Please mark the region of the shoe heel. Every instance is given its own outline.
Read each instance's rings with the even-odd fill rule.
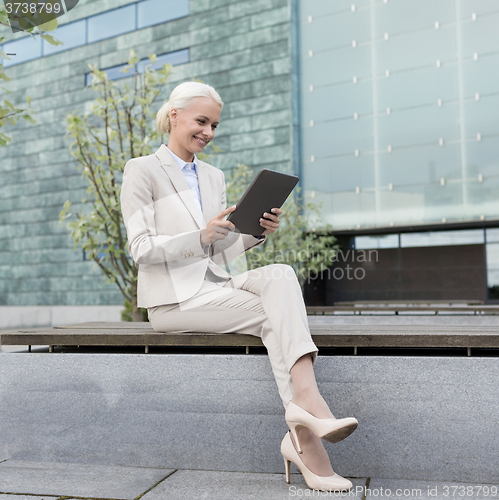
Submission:
[[[291,435],[296,448],[296,451],[300,454],[304,453],[303,452],[300,445],[298,436],[298,432],[303,426],[297,423],[293,422],[287,422],[290,429]]]
[[[289,484],[290,482],[290,461],[285,458],[284,459],[285,469],[286,479],[286,483]]]

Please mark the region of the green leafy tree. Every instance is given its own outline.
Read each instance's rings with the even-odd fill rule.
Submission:
[[[102,271],[106,282],[116,284],[124,297],[125,309],[121,319],[137,321],[147,320],[146,310],[137,309],[137,268],[127,253],[128,245],[120,205],[121,180],[125,164],[131,158],[151,154],[162,141],[162,135],[155,127],[155,113],[150,109],[163,91],[171,72],[171,65],[164,65],[159,69],[154,69],[155,55],[148,56],[150,62],[140,74],[138,68],[139,59],[132,50],[124,72],[133,72],[133,80],[126,79],[114,81],[108,79],[106,73],[90,65],[92,80],[90,89],[100,95],[91,106],[91,112],[83,115],[75,111],[67,116],[67,133],[71,138],[70,152],[77,162],[83,176],[88,182],[87,197],[82,200],[80,209],[74,210],[70,201],[66,202],[60,214],[60,222],[68,221],[67,226],[74,241],[74,247],[81,247]]]
[[[24,119],[30,123],[35,124],[36,122],[32,116],[34,112],[32,108],[30,108],[31,98],[27,97],[28,108],[22,108],[14,106],[8,99],[3,99],[0,103],[0,129],[9,122],[13,125],[18,123],[20,119]],[[26,30],[32,37],[40,36],[52,45],[58,45],[63,43],[44,32],[53,30],[58,26],[57,19],[54,19],[38,27],[33,27]],[[0,5],[0,26],[10,27],[9,20],[4,5]],[[6,146],[12,139],[0,131],[0,146]],[[5,72],[4,66],[0,63],[0,80],[8,82],[10,79]],[[0,49],[0,57],[7,60],[11,59],[8,54]],[[6,36],[0,36],[0,44],[6,40]],[[2,86],[1,89],[8,94],[12,93]]]
[[[335,238],[329,234],[332,227],[321,222],[321,206],[314,203],[305,204],[300,196],[300,188],[296,188],[296,194],[289,197],[282,207],[283,212],[278,230],[267,237],[265,242],[246,253],[241,259],[246,260],[230,264],[230,272],[237,272],[238,268],[242,271],[245,267],[252,269],[273,263],[284,263],[293,267],[302,288],[308,279],[313,279],[332,264],[338,249]],[[254,177],[254,171],[242,163],[227,176],[227,202],[228,206],[236,204]],[[305,209],[308,215],[304,215]]]

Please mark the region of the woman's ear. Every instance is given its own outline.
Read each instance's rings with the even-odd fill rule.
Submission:
[[[172,125],[176,125],[177,124],[178,114],[178,110],[174,108],[170,110],[170,122]]]

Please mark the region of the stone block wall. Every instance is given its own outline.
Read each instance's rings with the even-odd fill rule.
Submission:
[[[27,96],[31,96],[37,124],[33,125],[23,121],[14,127],[9,125],[1,130],[12,138],[12,143],[0,149],[0,306],[109,305],[122,303],[122,298],[116,286],[105,284],[100,271],[90,262],[84,260],[81,249],[75,249],[66,229],[58,224],[58,216],[65,200],[70,199],[76,206],[85,195],[86,185],[68,151],[69,143],[65,136],[65,116],[74,110],[83,112],[95,96],[84,84],[89,62],[103,68],[125,63],[132,47],[141,59],[151,53],[159,54],[190,48],[190,63],[174,67],[170,85],[165,90],[161,100],[166,99],[175,84],[196,77],[216,87],[225,103],[215,143],[225,151],[213,157],[212,164],[227,171],[241,162],[257,168],[267,167],[292,172],[292,126],[290,12],[289,0],[190,0],[190,16],[24,63],[6,69],[12,81],[4,85],[13,93],[8,97],[14,104],[23,105]],[[81,0],[76,8],[60,19],[60,25],[130,3],[126,0]],[[9,41],[23,36],[4,29],[0,31]]]

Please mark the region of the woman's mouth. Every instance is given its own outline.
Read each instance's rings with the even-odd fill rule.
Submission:
[[[208,140],[204,140],[198,137],[194,136],[194,138],[200,145],[204,147],[205,146],[207,145],[209,141]]]

